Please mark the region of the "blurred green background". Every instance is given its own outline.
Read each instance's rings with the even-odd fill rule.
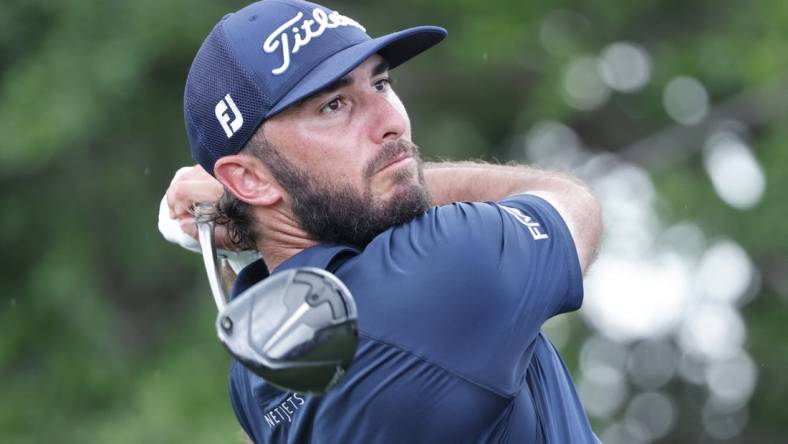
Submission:
[[[394,71],[396,88],[409,110],[416,140],[426,158],[511,160],[573,171],[591,184],[605,207],[606,236],[598,261],[586,280],[586,302],[582,312],[551,321],[545,328],[570,366],[597,434],[607,443],[662,442],[785,442],[788,424],[786,369],[788,365],[788,149],[788,8],[783,1],[534,1],[406,0],[394,3],[336,2],[327,5],[361,22],[373,36],[421,23],[445,26],[451,34],[439,47]],[[0,241],[2,252],[0,310],[0,443],[236,443],[240,436],[226,394],[228,357],[213,335],[214,308],[198,256],[165,242],[155,228],[159,201],[175,169],[191,162],[182,120],[182,90],[191,59],[208,31],[225,13],[243,7],[243,1],[92,1],[4,0],[0,5]]]

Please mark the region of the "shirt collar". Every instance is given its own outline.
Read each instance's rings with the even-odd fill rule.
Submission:
[[[344,254],[359,254],[359,250],[349,246],[336,244],[325,243],[313,246],[304,250],[282,262],[271,274],[261,258],[244,267],[237,276],[231,292],[231,300],[248,288],[273,274],[290,269],[307,266],[316,267],[322,269],[326,269],[337,256]]]

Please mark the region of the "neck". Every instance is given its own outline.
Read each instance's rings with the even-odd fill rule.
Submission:
[[[319,243],[313,239],[303,230],[289,211],[278,205],[273,208],[260,208],[256,215],[262,227],[257,247],[269,271],[273,270],[286,260],[304,250]]]

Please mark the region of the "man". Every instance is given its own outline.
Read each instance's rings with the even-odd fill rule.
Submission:
[[[578,309],[582,300],[582,273],[592,260],[601,232],[600,209],[586,187],[570,176],[521,167],[478,164],[421,164],[405,108],[390,86],[387,71],[441,41],[446,32],[438,27],[419,27],[371,40],[358,22],[317,5],[296,0],[264,0],[223,18],[208,36],[193,62],[185,90],[185,119],[193,155],[200,165],[175,177],[166,196],[168,213],[188,234],[195,235],[189,208],[196,201],[216,201],[227,230],[219,235],[226,247],[256,248],[262,258],[242,269],[233,288],[234,296],[271,274],[302,265],[332,270],[355,295],[359,317],[359,349],[344,381],[322,397],[279,391],[233,361],[229,392],[236,417],[254,442],[360,442],[508,442],[597,443],[567,371],[553,346],[539,330],[544,321],[557,314]]]

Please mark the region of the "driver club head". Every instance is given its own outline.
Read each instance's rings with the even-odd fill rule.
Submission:
[[[273,385],[286,390],[309,394],[322,394],[339,382],[351,364],[357,347],[357,314],[354,300],[346,286],[334,274],[318,268],[302,267],[279,272],[250,287],[220,310],[216,323],[218,337],[228,351],[246,367]]]
[[[228,303],[224,292],[214,237],[215,204],[207,202],[196,202],[194,208],[199,241],[210,288],[219,313],[216,322],[217,335],[227,350],[247,368],[273,385],[285,390],[309,394],[322,394],[338,383],[351,364],[357,347],[357,315],[355,303],[349,290],[335,275],[322,269],[306,267],[292,269],[276,273],[252,286]]]

